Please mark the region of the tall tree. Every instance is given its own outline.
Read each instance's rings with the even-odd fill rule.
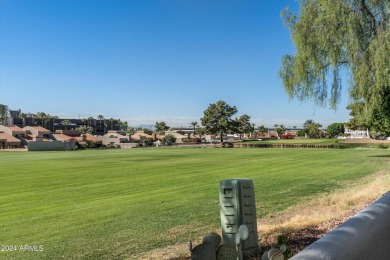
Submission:
[[[329,137],[336,137],[340,135],[344,134],[344,123],[333,123],[327,127],[326,131]]]
[[[2,125],[5,125],[5,122],[8,116],[9,110],[7,105],[0,104],[0,121]]]
[[[83,126],[79,126],[76,130],[81,134],[92,134],[93,132],[93,128],[89,126],[85,125],[81,125]]]
[[[260,135],[263,133],[268,131],[268,127],[267,129],[264,125],[260,125],[258,128],[258,131]]]
[[[101,129],[101,126],[103,126],[103,135],[105,132],[105,122],[101,122],[104,120],[104,116],[102,115],[98,115],[99,123]]]
[[[119,124],[119,129],[122,131],[126,131],[129,126],[128,127],[128,122],[126,121],[120,121]]]
[[[286,131],[286,129],[284,125],[282,124],[280,125],[278,125],[275,130],[278,134],[278,135],[280,138],[282,134],[283,135]]]
[[[71,121],[67,119],[62,121],[61,120],[61,124],[65,127],[65,130],[67,130],[67,126],[70,125],[71,125]]]
[[[95,119],[92,117],[88,117],[88,125],[91,126],[92,126],[92,123]]]
[[[36,118],[40,119],[41,125],[43,127],[45,127],[45,119],[47,118],[47,114],[44,112],[37,112],[36,117]]]
[[[126,123],[126,128],[125,130],[128,135],[129,133],[129,140],[130,144],[132,142],[131,135],[135,133],[135,129],[133,127],[129,126],[128,127]]]
[[[196,134],[198,134],[201,141],[202,141],[202,136],[206,134],[206,129],[204,127],[200,127],[199,124],[196,128]]]
[[[193,128],[194,134],[195,136],[196,130],[197,125],[198,127],[198,122],[194,121],[190,123],[191,127]]]
[[[168,127],[165,122],[156,122],[155,127],[156,132],[161,135],[165,133],[165,131],[169,129],[169,125]]]
[[[228,105],[225,101],[217,101],[219,102],[210,104],[208,108],[204,111],[204,115],[201,119],[202,124],[208,133],[215,134],[220,134],[220,141],[223,142],[223,134],[229,133],[234,129],[235,125],[233,121],[232,116],[237,113],[237,107]]]
[[[246,114],[243,115],[239,117],[240,118],[235,119],[237,129],[236,127],[235,131],[239,134],[240,134],[240,138],[241,140],[242,134],[248,134],[252,132],[254,128],[250,121],[250,116]]]
[[[22,120],[22,127],[25,127],[26,123],[26,114],[22,112],[19,114],[19,118],[23,119]]]
[[[317,124],[314,120],[308,119],[308,121],[307,119],[303,125],[304,129],[304,132],[311,138],[315,138],[320,137],[320,133],[321,133],[320,127],[322,127],[322,125],[318,123]]]
[[[112,118],[110,118],[108,119],[110,123],[110,128],[111,126],[110,130],[113,130],[113,123],[114,119]]]
[[[378,127],[374,123],[377,117],[384,118],[390,118],[390,110],[383,109],[383,107],[390,107],[390,0],[352,0],[344,1],[322,0],[301,0],[299,14],[295,15],[286,9],[281,13],[286,25],[290,30],[296,49],[296,55],[285,55],[282,60],[282,64],[279,74],[283,82],[284,87],[290,98],[296,97],[300,100],[313,99],[317,104],[324,105],[329,104],[332,109],[336,108],[339,102],[342,89],[342,75],[349,75],[350,89],[349,93],[352,103],[360,102],[364,105],[357,116],[366,118],[367,124],[374,128]]]

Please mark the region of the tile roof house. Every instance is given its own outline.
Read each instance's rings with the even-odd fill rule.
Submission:
[[[0,125],[0,133],[2,134],[2,138],[0,141],[0,147],[5,148],[19,148],[23,144],[22,140],[26,137],[26,132],[22,129],[16,126],[12,125],[8,125],[4,126],[5,125]]]
[[[102,144],[102,140],[101,140],[97,137],[93,135],[89,134],[82,134],[79,136],[74,137],[76,138],[77,142],[81,143],[84,142],[90,142],[95,143],[99,145],[100,144]]]
[[[15,148],[19,148],[21,145],[21,140],[13,136],[3,132],[0,132],[0,149],[6,149]]]
[[[289,131],[288,131],[284,134],[282,134],[281,138],[284,139],[293,139],[297,137],[297,131],[291,130]]]
[[[187,138],[187,136],[183,135],[173,131],[167,131],[166,130],[165,135],[173,135],[176,139],[176,143],[183,143],[183,140]]]
[[[275,131],[267,131],[269,132],[264,132],[259,135],[259,138],[264,139],[277,139],[279,137],[277,132]]]
[[[134,143],[138,143],[142,142],[146,139],[150,139],[155,140],[153,135],[150,135],[145,133],[141,130],[142,131],[137,131],[137,132],[131,135],[131,142]]]
[[[58,141],[75,142],[76,142],[76,138],[71,136],[66,135],[58,133],[55,133],[51,135],[53,139],[57,140]]]
[[[51,141],[50,137],[51,133],[50,131],[42,127],[38,126],[27,126],[23,128],[26,132],[26,138],[28,142],[31,141],[41,142],[42,141],[46,142]]]
[[[141,142],[142,140],[147,138],[149,139],[153,139],[153,136],[145,133],[142,131],[138,131],[132,135],[133,136],[131,137],[136,136],[140,137]]]
[[[131,142],[134,143],[139,143],[141,140],[141,136],[137,135],[131,135]]]
[[[118,145],[121,143],[129,143],[129,140],[127,135],[126,137],[126,133],[122,131],[113,131],[109,130],[108,133],[102,136],[99,136],[99,138],[102,142],[103,145]]]
[[[25,130],[17,126],[13,125],[5,125],[7,126],[0,125],[0,132],[3,132],[15,137],[24,136],[26,134]]]
[[[52,132],[40,126],[27,126],[23,128],[26,132],[27,133],[29,133],[37,137],[49,137],[49,136],[51,133]]]

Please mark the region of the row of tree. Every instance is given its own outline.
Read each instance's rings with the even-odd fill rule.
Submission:
[[[255,133],[255,125],[250,122],[250,116],[246,114],[233,118],[238,111],[235,106],[231,106],[224,101],[220,101],[211,104],[204,112],[204,116],[200,119],[202,127],[196,121],[189,123],[195,133],[201,137],[206,134],[210,134],[219,135],[222,142],[224,134],[239,134],[241,138],[243,134],[253,134],[253,136],[260,135],[269,130],[263,125],[259,126],[258,131]],[[302,128],[296,134],[301,137],[306,136],[310,138],[315,138],[324,137],[324,133],[319,129],[323,126],[310,119],[305,121]],[[330,137],[335,137],[344,133],[344,123],[335,123],[327,127],[327,135]],[[84,124],[75,129],[84,134],[86,133],[93,134],[92,122],[96,119],[92,117],[82,119]],[[58,119],[58,116],[52,116],[43,112],[38,112],[35,117],[41,120],[41,125],[45,128],[47,123],[54,119]],[[130,136],[135,133],[136,129],[128,125],[128,122],[118,120],[119,129],[126,132]],[[162,135],[170,128],[165,122],[155,122],[155,133]],[[103,115],[98,115],[98,125],[107,127],[106,121],[110,122],[112,131],[113,125],[114,119],[112,118],[106,120]],[[9,111],[7,106],[0,104],[0,122],[4,122]],[[287,131],[286,127],[282,124],[275,124],[274,129],[280,137]],[[66,129],[71,125],[71,121],[66,119],[60,122]],[[154,132],[150,129],[141,129],[146,133],[151,135]],[[21,118],[25,118],[27,116],[23,113],[19,113]],[[294,130],[298,127],[293,126]],[[169,139],[175,139],[169,136]]]

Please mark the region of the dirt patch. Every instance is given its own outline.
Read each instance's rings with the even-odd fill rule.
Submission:
[[[343,215],[320,224],[306,227],[300,229],[287,231],[266,236],[262,237],[260,240],[261,247],[263,252],[271,248],[276,245],[277,237],[280,235],[287,237],[291,247],[292,256],[298,253],[311,244],[342,224],[346,221],[351,217],[355,215],[363,209],[371,204],[374,200],[371,201],[366,203],[360,207],[356,207]]]

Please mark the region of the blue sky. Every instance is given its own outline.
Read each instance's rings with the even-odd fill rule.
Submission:
[[[288,30],[284,27],[279,12],[287,5],[294,10],[298,9],[297,1],[291,0],[117,0],[17,0],[0,0],[0,103],[27,113],[44,112],[62,117],[75,118],[102,115],[121,119],[134,126],[141,124],[153,125],[157,121],[165,121],[169,126],[188,127],[190,122],[198,121],[209,104],[222,100],[238,108],[238,115],[249,114],[256,125],[274,126],[274,123],[300,127],[306,119],[313,119],[325,126],[334,122],[343,122],[350,118],[345,108],[348,102],[347,91],[342,97],[342,101],[337,111],[317,107],[311,102],[302,103],[296,100],[289,100],[277,75],[283,54],[293,54],[294,50]]]

